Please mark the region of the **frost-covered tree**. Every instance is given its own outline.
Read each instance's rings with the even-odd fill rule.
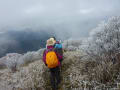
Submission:
[[[102,58],[103,57],[114,57],[115,54],[119,52],[120,44],[120,16],[116,17],[114,17],[110,18],[107,22],[102,22],[102,23],[98,25],[98,27],[91,31],[93,32],[90,33],[90,37],[88,38],[88,42],[84,48],[85,48],[87,52],[92,58],[93,55],[93,57],[97,56],[98,58],[98,56]]]

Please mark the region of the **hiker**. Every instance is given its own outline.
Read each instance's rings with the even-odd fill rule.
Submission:
[[[55,41],[54,47],[56,52],[60,54],[59,55],[61,56],[60,62],[64,61],[63,60],[63,52],[62,45],[58,40],[57,42],[55,37],[51,37],[50,39]]]
[[[60,64],[61,56],[60,57],[59,53],[56,52],[54,47],[55,43],[55,41],[51,39],[50,39],[48,40],[47,41],[46,50],[44,51],[43,56],[43,60],[46,66],[49,68],[50,72],[50,79],[52,87],[53,90],[57,90],[59,84],[61,80],[59,79],[61,79],[60,76],[60,66],[61,62]]]

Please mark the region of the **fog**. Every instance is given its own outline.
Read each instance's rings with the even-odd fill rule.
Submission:
[[[101,21],[108,18],[109,17],[115,15],[115,16],[120,14],[120,8],[119,3],[120,5],[120,0],[18,0],[20,1],[12,0],[0,0],[0,31],[3,32],[6,30],[17,29],[15,30],[20,30],[26,28],[31,28],[34,30],[39,30],[44,28],[44,30],[46,29],[48,30],[49,28],[60,32],[64,33],[64,31],[70,32],[71,36],[86,36],[87,31],[88,32],[94,27]]]
[[[95,28],[97,24],[104,20],[106,20],[110,17],[112,16],[116,16],[120,15],[120,0],[18,0],[0,0],[0,37],[3,39],[0,39],[0,41],[3,45],[10,41],[14,42],[19,45],[19,41],[16,41],[15,37],[9,35],[9,32],[19,31],[23,32],[27,30],[27,32],[35,32],[37,33],[41,31],[51,32],[53,33],[49,35],[54,35],[58,37],[58,38],[65,39],[69,37],[72,38],[76,38],[87,37],[89,32],[94,28]],[[15,33],[18,34],[20,33]],[[22,39],[22,34],[21,37]]]

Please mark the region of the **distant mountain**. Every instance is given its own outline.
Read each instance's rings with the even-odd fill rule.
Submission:
[[[40,48],[46,47],[45,46],[46,41],[50,36],[54,36],[55,35],[54,32],[50,32],[49,30],[42,30],[38,31],[30,30],[17,30],[19,31],[14,30],[10,30],[0,35],[0,39],[1,37],[0,42],[1,42],[0,47],[0,57],[4,56],[6,53],[14,53],[12,52],[17,53],[22,53],[20,54],[25,53],[28,51],[35,51],[39,49]]]

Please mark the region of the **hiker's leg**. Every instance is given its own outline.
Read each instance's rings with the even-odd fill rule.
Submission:
[[[60,71],[60,67],[57,67],[56,70],[56,75],[57,85],[61,82]]]
[[[51,85],[53,90],[56,90],[56,86],[55,79],[55,73],[54,69],[50,69],[50,79]]]
[[[60,74],[62,71],[62,63],[63,59],[60,59],[60,62],[61,64],[59,68],[60,68]]]

